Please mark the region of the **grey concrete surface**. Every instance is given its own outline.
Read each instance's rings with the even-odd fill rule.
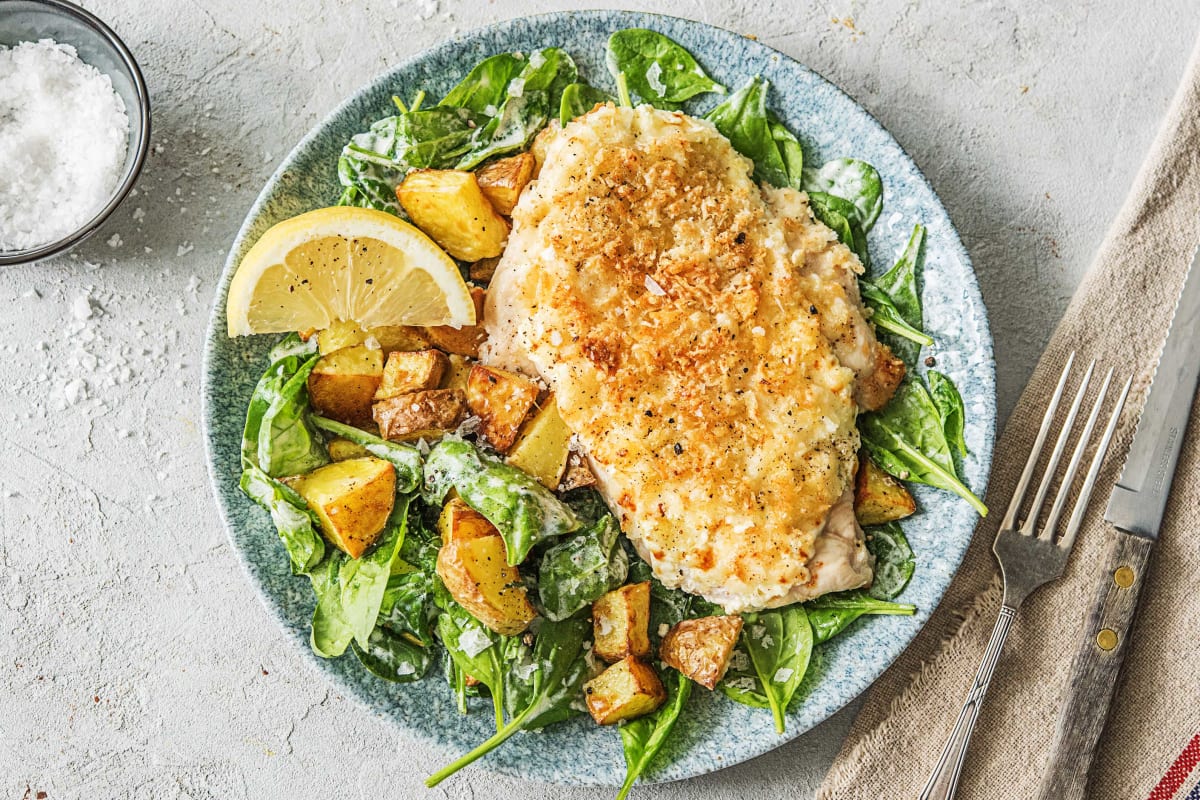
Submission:
[[[201,343],[215,281],[234,232],[264,180],[293,143],[349,92],[395,61],[457,32],[507,17],[579,6],[565,0],[390,2],[386,0],[86,0],[133,46],[148,76],[154,101],[154,151],[135,195],[83,249],[49,264],[0,270],[0,781],[0,798],[274,798],[356,796],[367,798],[605,798],[611,793],[535,785],[470,769],[430,793],[419,784],[437,756],[329,689],[277,630],[254,596],[217,519],[204,470],[198,399]],[[689,16],[756,36],[827,75],[873,112],[914,156],[944,200],[975,261],[995,332],[1002,415],[1006,413],[1120,203],[1155,131],[1200,25],[1200,6],[1192,0],[1006,0],[820,0],[814,3],[673,1],[626,6]],[[701,779],[638,791],[642,798],[802,798],[812,795],[851,719],[847,711],[803,738],[757,760]]]

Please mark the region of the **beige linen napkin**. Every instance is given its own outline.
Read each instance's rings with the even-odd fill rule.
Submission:
[[[1200,50],[1198,46],[1153,147],[1090,272],[1069,307],[998,442],[987,500],[992,512],[979,528],[957,576],[923,633],[874,686],[818,796],[819,800],[917,798],[951,729],[986,646],[1000,604],[999,577],[990,546],[1035,436],[1044,407],[1069,352],[1076,349],[1084,364],[1090,357],[1135,380],[1126,410],[1064,578],[1036,592],[1019,613],[976,728],[957,798],[1032,798],[1040,780],[1068,672],[1096,586],[1105,533],[1102,513],[1126,452],[1191,254],[1200,240]],[[1151,560],[1132,645],[1095,764],[1088,798],[1144,799],[1200,727],[1200,423],[1200,403],[1194,409],[1160,536]]]

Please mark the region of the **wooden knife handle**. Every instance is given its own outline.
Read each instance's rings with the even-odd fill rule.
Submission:
[[[1110,528],[1100,575],[1100,585],[1085,624],[1083,640],[1073,660],[1069,683],[1065,691],[1047,764],[1037,796],[1040,800],[1083,800],[1090,770],[1101,733],[1104,727],[1126,652],[1130,645],[1130,635],[1153,541]]]

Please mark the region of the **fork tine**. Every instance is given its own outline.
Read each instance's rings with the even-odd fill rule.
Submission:
[[[1012,530],[1016,528],[1016,520],[1045,442],[1062,396],[1068,376],[1073,366],[1075,354],[1072,350],[1067,359],[1055,390],[1050,400],[1040,428],[1001,525],[1001,529]]]
[[[1082,379],[1063,424],[1031,505],[1020,532],[1026,535],[1036,535],[1037,521],[1054,480],[1061,457],[1064,452],[1095,367],[1095,359],[1089,365]]]
[[[1068,551],[1072,548],[1079,530],[1099,473],[1119,420],[1132,383],[1132,376],[1125,383],[1117,399],[1103,435],[1097,447],[1084,482],[1081,488],[1065,532],[1059,546]]]
[[[1084,455],[1089,444],[1108,391],[1114,371],[1110,368],[1106,375],[1094,401],[1083,430],[1080,435],[1051,508],[1040,535],[1045,538],[1052,541],[1063,512]]]

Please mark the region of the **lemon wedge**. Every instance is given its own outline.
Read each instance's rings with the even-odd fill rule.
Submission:
[[[412,225],[386,212],[354,207],[332,207],[312,211],[273,225],[244,256],[231,282],[227,302],[228,335],[233,336],[329,328],[334,322],[353,322],[365,329],[388,325],[436,326],[464,326],[476,323],[475,305],[455,262],[427,236]]]

